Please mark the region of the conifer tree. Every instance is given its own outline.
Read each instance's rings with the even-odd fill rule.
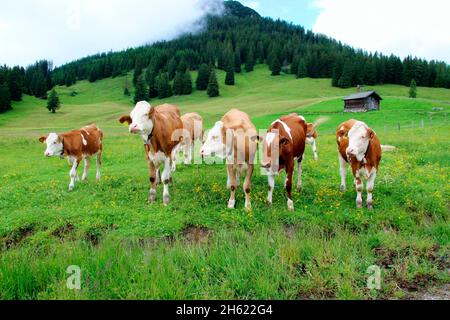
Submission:
[[[146,81],[149,89],[149,93],[148,94],[150,99],[152,99],[158,97],[158,91],[157,87],[156,74],[153,70],[153,68],[149,66],[146,71],[145,76]]]
[[[0,113],[2,113],[11,109],[11,102],[9,89],[6,83],[0,83]]]
[[[209,81],[210,73],[210,69],[207,64],[202,64],[199,69],[198,71],[198,75],[196,81],[196,89],[202,91],[207,90],[208,85]]]
[[[184,75],[179,71],[177,71],[173,81],[173,93],[174,95],[179,96],[183,94],[183,85]]]
[[[161,99],[171,97],[173,94],[172,89],[170,84],[169,79],[168,73],[162,73],[158,78],[158,97]]]
[[[235,63],[235,72],[237,73],[241,73],[242,69],[241,71],[242,62],[241,58],[240,49],[238,48],[236,48],[234,61]]]
[[[234,57],[231,53],[229,56],[229,60],[228,65],[226,68],[226,72],[225,83],[227,85],[234,86],[235,84],[235,70]]]
[[[217,79],[216,73],[214,69],[212,69],[210,73],[210,75],[207,89],[207,93],[209,97],[216,97],[220,95],[219,89],[219,85]]]
[[[342,88],[348,88],[352,86],[353,72],[353,66],[351,61],[349,60],[347,60],[344,65],[342,74],[338,82],[338,86]]]
[[[47,104],[47,108],[50,112],[54,113],[61,108],[61,105],[56,89],[52,89],[48,98]]]
[[[415,79],[412,79],[411,82],[409,92],[409,97],[412,98],[417,98],[417,85]]]
[[[297,78],[303,78],[307,77],[307,67],[304,59],[301,59],[298,64],[297,71],[297,75],[296,73]]]
[[[251,72],[254,70],[255,62],[254,52],[252,48],[251,47],[247,55],[245,68],[246,72]]]
[[[183,93],[184,95],[188,95],[192,94],[193,90],[193,87],[191,74],[189,70],[187,70],[184,75],[183,84]]]
[[[146,83],[144,79],[144,76],[141,74],[138,78],[136,82],[135,88],[134,103],[137,103],[141,101],[146,101],[148,100],[148,96],[147,87]]]

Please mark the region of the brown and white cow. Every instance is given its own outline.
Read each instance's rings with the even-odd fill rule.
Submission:
[[[308,123],[307,126],[306,143],[310,145],[311,145],[312,150],[315,162],[316,161],[318,160],[317,147],[317,138],[318,136],[316,128],[317,130],[317,125],[312,123]]]
[[[182,136],[176,131],[182,131],[183,125],[180,116],[180,112],[177,106],[165,104],[156,107],[152,107],[147,101],[142,101],[137,103],[129,116],[124,116],[119,119],[120,123],[128,123],[130,133],[140,135],[144,143],[146,160],[148,165],[150,178],[150,189],[148,199],[150,203],[156,202],[156,185],[160,183],[159,171],[162,164],[164,168],[161,178],[164,186],[163,199],[164,205],[168,205],[170,201],[169,184],[172,180],[171,172],[172,152],[182,139]]]
[[[46,143],[47,147],[44,154],[48,157],[57,156],[63,158],[67,157],[71,165],[69,191],[73,191],[75,186],[75,180],[79,180],[77,173],[77,169],[83,159],[85,160],[84,169],[82,179],[83,181],[87,180],[87,175],[90,164],[91,157],[96,156],[97,162],[97,172],[96,177],[97,181],[100,180],[100,171],[102,160],[102,150],[103,132],[94,124],[82,128],[61,134],[51,133],[47,136],[43,136],[38,140],[42,143]]]
[[[201,149],[200,154],[203,156],[217,156],[227,160],[227,172],[228,174],[227,187],[230,191],[230,198],[228,204],[228,208],[234,209],[236,202],[235,193],[237,188],[240,184],[240,176],[245,174],[244,190],[245,194],[245,208],[251,211],[251,201],[250,197],[251,189],[251,180],[254,169],[254,164],[257,147],[258,134],[256,128],[246,113],[235,109],[232,109],[209,131],[206,140]]]
[[[292,198],[292,182],[294,169],[296,160],[298,164],[298,182],[297,187],[299,192],[301,192],[302,186],[302,163],[305,149],[307,130],[307,123],[303,117],[294,113],[287,116],[284,116],[273,122],[269,129],[263,142],[264,148],[262,167],[267,169],[268,176],[269,190],[267,200],[272,205],[273,192],[275,185],[275,177],[281,170],[285,169],[287,174],[285,186],[288,198],[287,205],[289,210],[294,210],[294,204]]]
[[[173,156],[173,164],[172,171],[175,171],[179,151],[183,150],[184,164],[188,165],[192,163],[194,148],[196,140],[202,143],[203,137],[203,118],[199,114],[195,113],[189,113],[182,116],[181,115],[181,119],[183,124],[183,138],[179,145],[175,148]]]
[[[348,164],[351,166],[357,193],[356,204],[357,208],[362,208],[362,203],[363,179],[367,181],[367,207],[373,210],[373,199],[372,195],[382,153],[382,147],[378,138],[374,131],[363,122],[351,119],[341,124],[337,129],[336,136],[338,148],[341,180],[341,191],[345,193],[346,187],[346,169]]]

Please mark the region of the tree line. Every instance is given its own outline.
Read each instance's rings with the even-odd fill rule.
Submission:
[[[119,52],[102,53],[80,59],[56,68],[52,70],[50,62],[42,61],[25,69],[18,67],[10,69],[2,67],[2,74],[6,72],[7,76],[0,75],[0,84],[7,88],[13,100],[18,99],[17,88],[21,88],[21,92],[39,97],[45,97],[47,91],[55,85],[71,86],[79,80],[94,82],[101,79],[126,75],[133,70],[133,84],[136,88],[137,98],[164,98],[173,94],[178,95],[191,94],[194,84],[190,76],[190,71],[203,69],[202,83],[206,82],[205,71],[208,67],[208,82],[218,82],[210,77],[215,69],[224,70],[226,74],[225,85],[235,85],[235,73],[252,72],[256,64],[267,64],[273,77],[285,73],[295,74],[297,78],[309,77],[314,78],[331,78],[333,86],[345,88],[358,85],[397,84],[409,86],[413,78],[421,86],[450,88],[450,66],[444,62],[428,61],[409,56],[403,60],[393,55],[373,54],[347,46],[335,40],[283,21],[263,18],[256,14],[250,13],[242,6],[233,9],[233,14],[208,17],[204,31],[196,34],[186,34],[174,40],[157,42],[153,44]],[[208,85],[194,83],[198,90],[206,90]],[[232,4],[225,2],[226,7]]]

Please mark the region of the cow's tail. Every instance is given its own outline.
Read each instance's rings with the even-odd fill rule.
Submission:
[[[315,122],[313,123],[314,129],[315,129],[321,125],[329,121],[331,119],[328,117],[322,117],[324,116],[317,118]]]
[[[395,146],[387,145],[381,145],[381,150],[384,152],[392,152],[396,150],[397,148]]]

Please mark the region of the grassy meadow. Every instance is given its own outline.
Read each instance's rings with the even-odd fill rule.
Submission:
[[[450,129],[449,125],[450,93],[448,89],[418,88],[418,99],[407,99],[408,88],[394,85],[367,87],[375,90],[384,98],[381,111],[355,115],[344,114],[342,98],[355,91],[332,88],[329,79],[295,79],[290,74],[272,78],[266,67],[258,66],[253,73],[236,75],[236,87],[221,86],[221,98],[208,99],[205,92],[195,92],[190,96],[151,101],[154,105],[166,102],[178,105],[183,112],[199,112],[204,118],[208,128],[232,107],[247,111],[259,129],[264,129],[280,115],[295,112],[302,114],[311,122],[325,116],[329,120],[319,128],[319,162],[313,161],[311,149],[307,146],[302,193],[294,192],[295,212],[288,212],[284,190],[284,174],[277,178],[273,206],[266,204],[267,180],[257,169],[254,174],[252,191],[253,211],[245,212],[243,191],[239,189],[236,210],[227,210],[226,170],[223,164],[179,166],[170,189],[172,201],[168,207],[162,206],[162,187],[158,187],[158,201],[152,205],[147,204],[148,176],[141,140],[129,133],[116,119],[132,110],[131,98],[123,96],[124,77],[99,81],[93,84],[83,81],[69,88],[57,88],[64,106],[57,114],[51,114],[45,108],[45,101],[26,96],[22,102],[13,104],[14,110],[0,116],[0,299],[402,299],[413,298],[420,293],[449,283],[449,199]],[[365,121],[378,133],[383,144],[397,146],[396,152],[384,153],[374,192],[375,210],[356,209],[351,173],[347,177],[348,190],[344,195],[339,192],[340,181],[334,130],[341,122],[352,117]],[[91,167],[89,182],[77,184],[74,192],[68,193],[69,167],[67,161],[44,158],[44,146],[37,141],[41,135],[78,128],[94,121],[105,132],[103,176],[99,183],[95,182],[95,164]],[[81,290],[68,290],[66,267],[76,265],[82,269]],[[380,266],[382,279],[380,290],[367,288],[367,269],[373,265]],[[219,72],[221,85],[225,75]]]

